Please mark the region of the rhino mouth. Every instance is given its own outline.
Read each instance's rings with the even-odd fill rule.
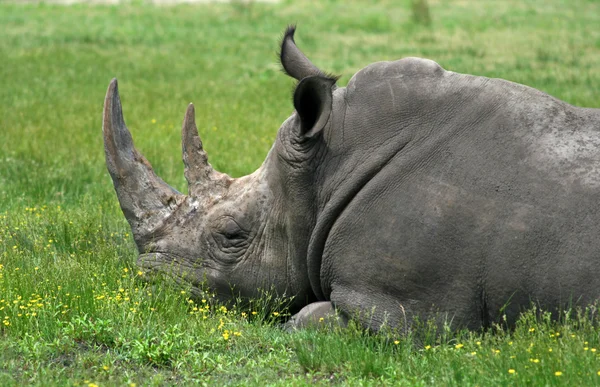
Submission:
[[[154,252],[148,253],[140,254],[136,263],[143,273],[143,280],[148,283],[156,285],[161,281],[163,274],[174,280],[177,285],[189,289],[193,296],[198,299],[205,298],[206,295],[203,289],[204,282],[197,279],[204,277],[198,273],[202,271],[199,265],[192,265],[180,258],[175,257],[171,254],[162,252]]]

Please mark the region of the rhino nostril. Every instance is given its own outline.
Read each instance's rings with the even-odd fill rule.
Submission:
[[[145,269],[150,271],[154,271],[165,262],[161,257],[162,254],[158,253],[146,253],[144,254],[140,254],[138,258],[136,263],[140,268]]]

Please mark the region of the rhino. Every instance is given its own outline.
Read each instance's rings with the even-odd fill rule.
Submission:
[[[432,60],[412,58],[372,63],[355,74],[344,88],[337,86],[337,78],[317,68],[300,50],[294,42],[295,27],[286,29],[280,47],[280,62],[286,74],[298,81],[293,94],[294,112],[281,126],[262,166],[248,176],[232,178],[211,168],[198,133],[193,104],[188,105],[182,127],[182,156],[189,194],[182,194],[160,179],[136,148],[124,121],[116,78],[110,83],[104,103],[103,130],[106,163],[123,212],[130,226],[139,254],[137,265],[147,272],[165,273],[187,284],[198,297],[205,282],[219,300],[257,297],[265,287],[291,297],[292,326],[301,326],[334,313],[376,332],[386,325],[406,332],[418,321],[443,318],[453,326],[480,330],[502,319],[512,325],[523,310],[534,304],[551,311],[593,303],[600,295],[600,109],[574,107],[533,88],[500,79],[461,74],[446,70]]]

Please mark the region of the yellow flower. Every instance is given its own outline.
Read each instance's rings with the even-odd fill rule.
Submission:
[[[517,372],[513,369],[509,369],[508,372],[510,374],[514,374]]]
[[[401,342],[399,340],[395,340],[394,343],[396,345],[397,345]]]
[[[431,349],[431,345],[427,345],[426,347],[425,345],[425,350],[427,350]]]
[[[534,329],[533,327],[529,329],[529,332],[534,332],[535,331],[535,327]]]
[[[228,331],[225,331],[222,335],[225,341],[227,341],[229,339],[229,335]]]
[[[476,345],[481,346],[481,342],[479,340],[478,342],[477,340]]]
[[[474,351],[470,353],[472,357],[473,356],[474,356],[478,353]]]
[[[279,314],[279,312],[273,312],[273,316],[278,316]]]
[[[456,344],[455,347],[457,349],[459,349],[463,347],[465,345],[458,343],[460,344]]]
[[[596,352],[596,348],[592,348],[591,351],[592,352]]]
[[[111,368],[109,366],[105,365],[101,368],[103,368],[103,370],[107,371]]]
[[[156,119],[153,118],[151,121],[153,125],[154,124],[157,122]]]
[[[600,376],[600,371],[599,372],[598,370],[597,375]]]
[[[557,371],[553,374],[556,376],[561,376],[564,374],[560,371]]]
[[[143,276],[144,273],[142,271],[138,271],[137,274],[139,276]]]
[[[586,351],[590,348],[587,347],[582,348],[585,350],[583,351]]]
[[[125,267],[124,269],[123,267],[123,270],[126,274],[129,270],[129,269]]]
[[[550,349],[549,347],[548,352],[552,352],[553,351],[551,347]]]
[[[537,363],[541,362],[540,361],[540,360],[536,358],[534,359],[530,359],[530,362]]]

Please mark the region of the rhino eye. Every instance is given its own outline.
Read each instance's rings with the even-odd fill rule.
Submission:
[[[222,252],[235,255],[243,253],[244,250],[247,244],[248,233],[231,217],[222,217],[217,223],[217,228],[214,230],[213,237]]]
[[[221,233],[226,239],[231,240],[243,239],[244,237],[243,233],[241,229],[236,229],[238,230],[225,230]]]
[[[225,222],[224,226],[221,228],[220,232],[225,238],[230,239],[238,239],[243,238],[245,233],[239,225],[234,220],[230,219],[229,220]]]

